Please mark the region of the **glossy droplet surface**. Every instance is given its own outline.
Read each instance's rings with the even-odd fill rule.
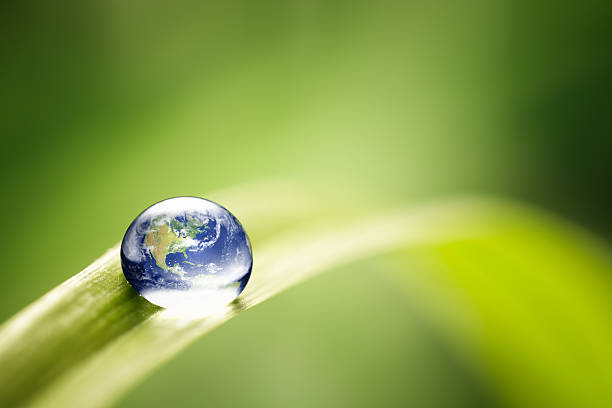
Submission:
[[[129,283],[144,297],[152,303],[170,309],[181,309],[187,312],[200,313],[215,309],[232,301],[242,292],[250,277],[253,262],[250,242],[240,222],[226,209],[211,201],[194,197],[175,197],[156,203],[137,216],[126,232],[121,245],[121,261],[124,274]]]

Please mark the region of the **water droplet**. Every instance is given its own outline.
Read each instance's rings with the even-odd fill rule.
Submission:
[[[170,309],[181,309],[188,313],[204,313],[215,310],[233,300],[242,292],[250,277],[252,266],[252,253],[249,239],[239,221],[226,209],[211,201],[194,197],[176,197],[159,202],[144,210],[130,225],[123,239],[121,247],[121,258],[124,275],[130,284],[145,298],[152,303]]]

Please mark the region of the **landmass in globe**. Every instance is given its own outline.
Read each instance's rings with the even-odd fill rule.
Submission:
[[[121,250],[122,267],[127,280],[141,295],[156,305],[168,308],[180,308],[191,311],[207,311],[230,302],[241,293],[249,279],[252,267],[252,254],[249,240],[241,224],[229,211],[212,201],[193,197],[176,197],[156,204],[148,208],[135,219],[128,229],[123,240]]]

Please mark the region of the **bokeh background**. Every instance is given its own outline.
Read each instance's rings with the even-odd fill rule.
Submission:
[[[323,184],[337,192],[358,190],[392,203],[407,204],[460,194],[490,194],[519,200],[555,213],[608,240],[612,237],[612,40],[612,6],[606,1],[476,1],[454,2],[408,1],[236,1],[225,3],[190,1],[113,1],[5,2],[0,6],[1,202],[4,230],[0,240],[3,256],[0,316],[1,322],[87,265],[120,239],[134,216],[151,203],[175,195],[199,195],[259,180],[276,179]],[[349,266],[304,283],[243,314],[203,338],[121,400],[120,406],[466,406],[505,406],[514,403],[490,378],[477,359],[466,358],[453,338],[437,328],[398,283],[392,260],[374,259]],[[412,265],[415,274],[428,269],[426,260]]]

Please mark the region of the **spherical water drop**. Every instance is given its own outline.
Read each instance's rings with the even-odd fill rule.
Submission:
[[[182,310],[188,313],[205,313],[225,305],[233,300],[242,292],[250,277],[253,262],[250,242],[240,222],[226,209],[211,201],[194,197],[176,197],[159,202],[144,210],[131,224],[126,232],[121,245],[121,258],[124,275],[130,284],[145,298],[152,303],[170,309]]]

